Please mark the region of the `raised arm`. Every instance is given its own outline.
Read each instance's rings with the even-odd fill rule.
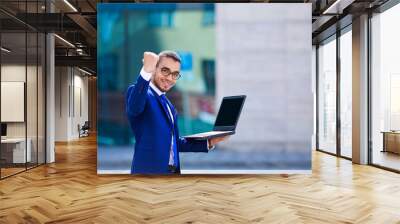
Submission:
[[[138,115],[143,112],[146,103],[147,97],[147,93],[149,86],[150,80],[155,69],[158,60],[158,56],[151,52],[144,52],[143,61],[143,68],[141,69],[139,77],[134,85],[129,86],[126,95],[126,112],[128,116],[133,117]]]

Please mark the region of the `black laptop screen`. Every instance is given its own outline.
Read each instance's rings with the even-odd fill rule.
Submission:
[[[240,97],[237,97],[233,98],[228,98],[224,99],[222,103],[215,122],[215,127],[222,126],[235,126],[240,114],[241,109],[244,98]]]

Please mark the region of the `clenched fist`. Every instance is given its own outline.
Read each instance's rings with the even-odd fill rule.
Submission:
[[[158,55],[152,52],[144,52],[143,59],[143,67],[145,71],[149,73],[153,73],[154,72],[156,68],[156,64],[157,64],[159,58]]]

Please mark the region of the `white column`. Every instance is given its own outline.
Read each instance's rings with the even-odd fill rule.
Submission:
[[[50,33],[46,35],[46,63],[47,61],[46,70],[46,163],[50,163],[55,162],[55,147],[54,143],[55,127],[55,49],[54,34]],[[49,0],[46,5],[48,12],[54,12],[54,7]]]
[[[46,95],[47,99],[46,100],[47,104],[46,111],[46,141],[47,145],[46,152],[46,163],[51,163],[55,161],[54,137],[55,131],[55,73],[54,71],[55,65],[54,46],[55,48],[54,39],[54,34],[47,34],[46,39],[47,50],[46,55],[47,59],[47,74],[46,78],[47,90]]]
[[[368,15],[361,15],[361,16],[353,20],[352,29],[352,64],[353,62],[352,71],[353,75],[352,82],[352,93],[353,97],[352,102],[352,162],[359,164],[368,164],[368,38]]]

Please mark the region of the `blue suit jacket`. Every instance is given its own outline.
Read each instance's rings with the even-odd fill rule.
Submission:
[[[128,88],[126,96],[126,112],[136,140],[134,156],[132,162],[131,173],[152,174],[169,174],[168,165],[170,152],[172,133],[176,136],[177,146],[177,152],[208,152],[206,140],[200,141],[187,140],[179,137],[179,132],[177,124],[177,112],[173,106],[169,101],[168,103],[174,117],[174,125],[168,117],[168,111],[162,105],[160,97],[156,92],[149,87],[150,82],[145,80],[140,74],[136,82]],[[177,153],[177,162],[178,170],[180,173],[179,153]]]

